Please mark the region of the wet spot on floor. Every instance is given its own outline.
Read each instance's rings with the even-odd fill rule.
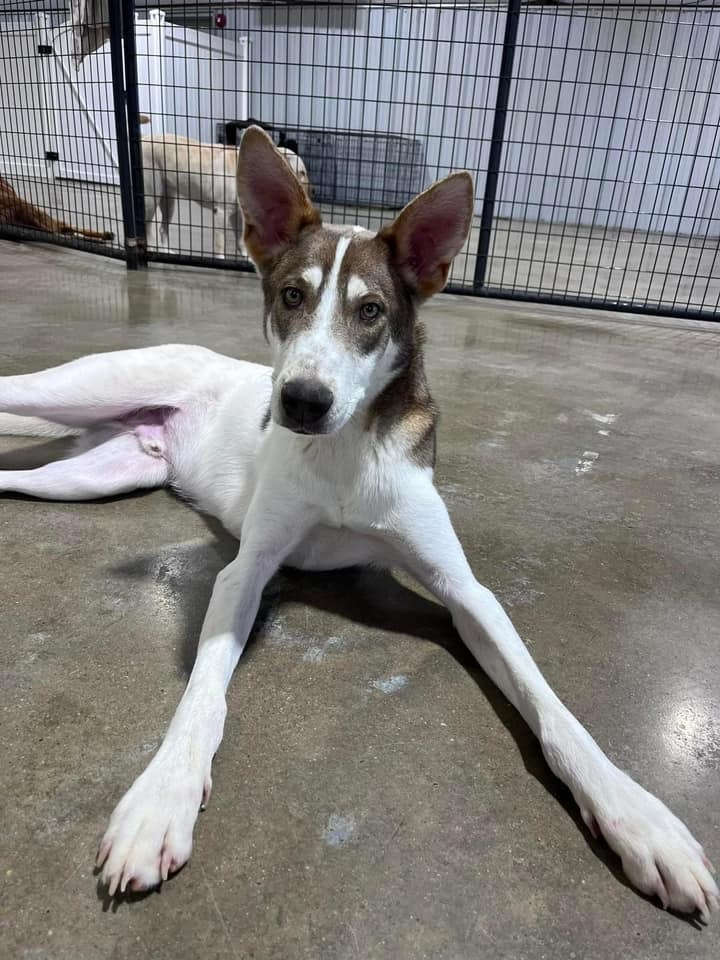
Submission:
[[[600,414],[590,411],[585,411],[585,413],[591,417],[595,422],[606,425],[612,425],[617,419],[619,415],[614,413]]]
[[[302,661],[310,663],[320,663],[324,661],[331,650],[338,647],[342,644],[342,638],[338,637],[328,637],[321,645],[315,644],[308,647],[303,654]]]
[[[355,838],[357,833],[357,823],[354,814],[343,814],[335,813],[330,815],[322,834],[322,838],[326,844],[336,847],[343,846]]]
[[[408,681],[408,677],[403,674],[391,676],[387,678],[371,680],[370,687],[385,694],[389,694],[396,693],[407,685]]]
[[[599,454],[594,451],[585,451],[582,456],[578,461],[575,467],[575,474],[578,475],[587,474],[592,470],[595,463],[599,459]]]

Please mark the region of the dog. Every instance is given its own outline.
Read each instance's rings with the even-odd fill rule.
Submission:
[[[101,241],[108,241],[113,239],[113,232],[96,231],[74,226],[54,218],[44,211],[20,197],[8,182],[0,176],[0,225],[6,225],[26,227],[46,232],[67,235],[67,234],[83,236],[90,239]]]
[[[213,211],[213,248],[215,258],[224,259],[226,252],[226,231],[230,231],[235,238],[236,251],[245,255],[242,239],[242,226],[236,190],[237,147],[202,143],[196,140],[175,135],[144,135],[141,140],[145,198],[145,214],[146,224],[158,223],[157,246],[170,253],[168,230],[174,212],[176,199],[186,199],[196,202]],[[287,148],[278,148],[306,191],[310,186],[306,168],[299,156]],[[141,115],[141,121],[148,121],[147,117]]]
[[[602,836],[621,859],[627,877],[638,889],[677,911],[698,912],[705,921],[719,903],[709,860],[686,826],[657,799],[615,766],[549,687],[495,596],[475,579],[433,480],[436,412],[426,381],[417,305],[444,288],[451,262],[466,240],[473,213],[473,186],[469,173],[453,174],[419,195],[376,235],[358,227],[327,226],[279,152],[261,129],[250,127],[239,148],[237,187],[247,249],[263,281],[265,330],[273,353],[273,368],[228,358],[197,346],[168,345],[89,356],[42,372],[0,378],[0,410],[17,417],[40,418],[44,429],[80,430],[82,443],[75,456],[36,469],[0,472],[0,490],[52,499],[83,500],[169,485],[200,510],[213,515],[241,542],[237,556],[216,578],[188,685],[157,753],[116,806],[98,851],[97,864],[109,894],[153,888],[190,858],[194,823],[211,792],[211,761],[221,742],[226,711],[225,692],[256,616],[264,586],[281,565],[319,571],[365,564],[404,568],[450,610],[461,639],[538,737],[550,769],[568,786],[591,833]]]

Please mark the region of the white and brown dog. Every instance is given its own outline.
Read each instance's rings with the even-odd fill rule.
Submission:
[[[234,251],[245,255],[242,239],[242,221],[238,205],[236,182],[238,155],[238,147],[206,143],[173,134],[143,135],[141,142],[146,226],[155,229],[156,236],[149,238],[160,250],[170,253],[169,226],[175,212],[176,199],[183,199],[195,202],[213,212],[213,253],[216,258],[224,259],[227,251],[227,232],[234,237]],[[303,187],[309,192],[310,184],[305,165],[298,155],[286,148],[278,148]],[[148,118],[141,116],[141,122],[149,122]]]
[[[117,805],[99,849],[98,862],[110,893],[155,887],[190,858],[194,821],[210,793],[212,760],[223,736],[227,685],[245,645],[266,583],[281,564],[319,571],[367,563],[404,567],[450,609],[462,640],[537,735],[551,770],[569,787],[590,830],[603,835],[634,885],[677,911],[697,911],[705,920],[718,904],[718,890],[702,848],[684,824],[657,799],[615,766],[549,687],[495,596],[475,579],[433,481],[435,411],[425,379],[417,305],[444,286],[451,261],[465,242],[473,211],[472,180],[466,172],[447,177],[419,196],[377,235],[356,227],[325,226],[289,167],[261,129],[250,128],[241,143],[237,187],[245,223],[245,243],[263,281],[266,331],[274,352],[274,368],[233,360],[196,346],[166,346],[91,356],[43,372],[0,378],[0,409],[19,417],[37,417],[82,430],[82,445],[74,457],[33,470],[0,472],[0,490],[58,499],[97,498],[166,484],[224,524],[241,541],[237,557],[217,577],[188,685],[158,752]]]

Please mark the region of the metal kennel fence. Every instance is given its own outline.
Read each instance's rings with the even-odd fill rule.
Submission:
[[[0,236],[51,240],[126,259],[130,268],[158,261],[249,270],[230,219],[180,194],[165,238],[158,228],[161,208],[143,161],[143,141],[187,137],[231,152],[251,118],[263,124],[279,144],[296,152],[307,168],[316,201],[327,220],[376,227],[430,182],[455,169],[470,169],[476,182],[475,218],[468,243],[454,264],[448,289],[459,293],[716,320],[720,298],[720,2],[617,2],[402,0],[371,2],[144,3],[131,0],[52,0],[37,3],[0,1]],[[111,241],[60,231],[59,225],[23,222],[23,201],[74,227],[112,232]],[[21,203],[3,207],[3,182]],[[200,170],[199,180],[213,182],[210,170]]]

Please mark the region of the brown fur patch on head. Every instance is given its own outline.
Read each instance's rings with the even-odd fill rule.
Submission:
[[[366,428],[376,430],[379,441],[393,444],[420,466],[433,466],[434,459],[436,411],[425,381],[422,350],[424,331],[416,318],[416,297],[396,268],[386,239],[365,231],[314,225],[302,230],[295,243],[287,247],[272,261],[263,277],[265,312],[275,337],[284,342],[293,339],[309,329],[315,321],[334,266],[339,266],[331,326],[332,334],[360,357],[375,353],[381,356],[391,339],[395,354],[391,382],[372,401],[366,413]],[[302,303],[296,307],[286,307],[281,293],[288,287],[295,287],[302,292]],[[376,321],[362,322],[361,306],[368,303],[376,304],[382,309]],[[336,264],[340,241],[346,248],[340,264]]]
[[[322,274],[323,281],[331,269],[334,260],[339,234],[314,223],[302,230],[294,244],[286,247],[274,258],[268,262],[266,271],[263,275],[263,288],[265,303],[265,316],[269,318],[272,331],[282,342],[300,333],[311,325],[322,294],[323,283],[316,288],[305,277],[309,267],[318,267]],[[285,307],[280,298],[282,291],[288,287],[297,287],[303,294],[303,301],[300,307],[293,309]]]
[[[377,303],[382,307],[390,337],[400,349],[400,355],[404,356],[411,343],[416,316],[415,306],[412,298],[394,268],[388,255],[387,245],[376,236],[362,234],[353,239],[344,261],[340,281],[347,295],[352,293],[349,284],[354,277],[362,282],[367,291],[355,299],[355,306],[365,303]]]
[[[311,325],[327,287],[341,239],[350,240],[342,259],[337,280],[336,314],[333,321],[333,333],[350,349],[364,356],[380,349],[391,337],[399,351],[398,367],[404,366],[412,350],[415,310],[413,299],[390,262],[386,243],[368,232],[319,226],[311,226],[302,231],[295,243],[287,248],[269,264],[263,283],[266,310],[273,332],[283,341],[300,333]],[[282,291],[289,287],[296,287],[304,295],[300,307],[288,308],[282,302]],[[376,322],[363,322],[360,315],[363,305],[371,303],[381,308]],[[315,283],[309,282],[308,273],[314,277]],[[355,285],[359,285],[361,292],[357,292]]]
[[[424,366],[423,348],[425,339],[425,331],[421,322],[415,321],[411,329],[409,339],[403,359],[403,365],[398,375],[375,400],[368,412],[367,426],[375,429],[379,440],[396,444],[404,451],[407,457],[421,467],[434,467],[436,452],[436,427],[438,416],[437,408],[428,388]]]

